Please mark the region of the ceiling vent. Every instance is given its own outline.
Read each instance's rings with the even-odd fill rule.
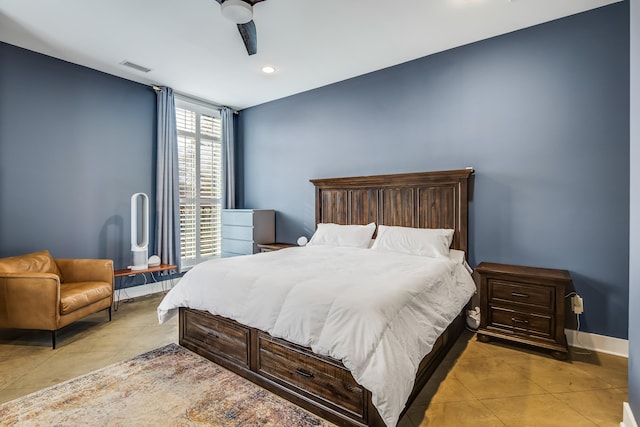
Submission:
[[[151,71],[151,69],[125,60],[126,61],[121,62],[120,64],[142,72],[147,73]]]

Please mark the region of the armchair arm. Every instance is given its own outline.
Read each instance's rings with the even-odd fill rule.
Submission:
[[[58,276],[50,273],[31,273],[0,273],[0,327],[13,328],[56,330],[59,317],[60,293],[60,285]]]
[[[109,259],[54,259],[63,276],[64,282],[102,281],[110,283],[113,289],[114,279],[113,261]]]

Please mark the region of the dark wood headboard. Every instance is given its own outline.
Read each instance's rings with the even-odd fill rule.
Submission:
[[[470,169],[458,170],[385,175],[321,179],[310,180],[316,187],[316,223],[361,224],[375,222],[379,225],[400,226],[420,228],[446,228],[455,230],[451,248],[468,251],[468,214],[469,180],[474,171]]]

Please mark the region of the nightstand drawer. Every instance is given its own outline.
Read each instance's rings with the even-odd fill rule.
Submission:
[[[555,302],[554,299],[555,288],[553,287],[536,285],[536,286],[514,282],[491,279],[488,282],[491,302],[502,301],[526,306],[530,308],[548,311],[553,311]]]
[[[490,318],[489,323],[490,327],[504,329],[516,334],[520,334],[528,336],[534,336],[552,339],[554,332],[554,324],[553,320],[550,316],[538,315],[520,312],[500,307],[491,307],[490,312]]]

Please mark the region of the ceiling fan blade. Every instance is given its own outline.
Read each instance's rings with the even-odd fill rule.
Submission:
[[[238,29],[241,35],[245,45],[248,55],[254,55],[257,51],[257,43],[256,28],[253,20],[243,24],[237,24]]]

